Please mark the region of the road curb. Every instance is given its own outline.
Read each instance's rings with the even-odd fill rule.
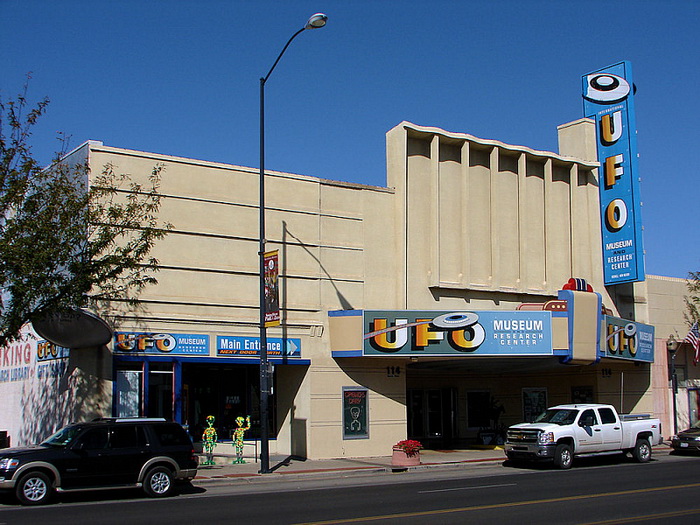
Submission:
[[[429,470],[438,468],[449,469],[476,463],[504,462],[505,458],[477,458],[446,462],[424,463],[419,465],[407,467],[400,467],[389,465],[378,465],[320,468],[286,471],[277,471],[269,474],[251,473],[227,473],[207,475],[198,474],[192,483],[196,485],[214,483],[228,483],[238,481],[253,482],[295,480],[307,478],[336,476],[345,477],[355,475],[377,474],[384,473],[398,473],[416,471]]]

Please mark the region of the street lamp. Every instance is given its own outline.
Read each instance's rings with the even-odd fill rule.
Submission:
[[[266,316],[265,295],[265,194],[264,167],[265,152],[264,129],[264,92],[265,84],[288,47],[297,36],[304,31],[323,27],[327,21],[327,16],[322,13],[316,13],[309,18],[305,26],[299,30],[289,39],[270,69],[266,75],[260,79],[260,161],[259,184],[259,287],[260,341],[260,413],[261,435],[260,460],[261,464],[260,473],[270,473],[269,462],[269,428],[268,424],[269,402],[269,379],[270,373],[267,352],[267,337],[265,320]]]
[[[677,394],[678,390],[677,375],[675,365],[675,361],[676,353],[680,344],[675,338],[673,334],[671,334],[666,343],[668,353],[671,359],[671,376],[673,396],[673,425],[674,435],[677,435],[678,431],[677,422]]]

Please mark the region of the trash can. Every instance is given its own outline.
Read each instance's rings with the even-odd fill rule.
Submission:
[[[10,439],[7,433],[7,431],[0,431],[0,449],[5,448],[9,448],[10,446]]]

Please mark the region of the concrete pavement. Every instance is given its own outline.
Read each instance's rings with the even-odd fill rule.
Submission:
[[[421,450],[421,464],[417,466],[403,467],[393,465],[391,456],[313,460],[280,456],[270,456],[271,473],[263,475],[259,473],[260,463],[253,458],[246,456],[244,464],[234,464],[235,455],[214,455],[214,465],[200,465],[197,476],[193,482],[195,485],[216,482],[234,482],[238,479],[250,482],[269,480],[280,481],[291,478],[321,476],[341,476],[375,472],[380,473],[418,470],[445,467],[468,466],[469,464],[490,462],[495,464],[506,460],[502,446],[497,448],[448,450]],[[668,453],[670,447],[666,442],[653,447],[655,453]],[[200,456],[200,460],[204,461],[204,456]]]
[[[200,456],[200,465],[194,484],[240,479],[273,478],[278,481],[290,475],[323,475],[380,472],[390,472],[433,468],[480,462],[502,462],[506,457],[501,447],[493,449],[436,450],[421,450],[421,465],[407,467],[393,466],[391,456],[313,460],[292,457],[270,456],[270,467],[272,473],[264,475],[259,473],[260,463],[253,458],[245,457],[245,464],[233,464],[235,456],[214,454],[214,465],[203,465],[204,456]]]

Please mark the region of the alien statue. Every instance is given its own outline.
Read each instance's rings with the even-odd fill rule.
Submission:
[[[211,415],[206,417],[206,422],[208,426],[204,431],[202,438],[204,451],[206,455],[206,459],[201,465],[214,465],[213,453],[214,449],[217,445],[217,440],[218,438],[216,430],[213,426],[215,420],[214,416]]]
[[[241,415],[235,419],[238,426],[234,431],[233,435],[233,439],[237,456],[233,463],[241,464],[246,462],[243,459],[244,435],[246,431],[250,429],[250,416],[248,416],[244,419]]]

